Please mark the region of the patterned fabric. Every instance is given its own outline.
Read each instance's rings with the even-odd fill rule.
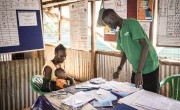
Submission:
[[[40,95],[37,100],[33,105],[31,108],[33,109],[31,110],[56,110],[51,104],[48,100],[44,95]]]

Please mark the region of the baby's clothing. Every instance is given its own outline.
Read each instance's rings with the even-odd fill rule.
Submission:
[[[67,84],[66,80],[64,79],[58,79],[57,77],[56,82],[56,86],[61,87],[59,88],[64,88],[64,85]]]

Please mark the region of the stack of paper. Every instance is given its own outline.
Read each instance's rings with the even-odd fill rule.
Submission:
[[[103,103],[101,103],[95,100],[93,102],[93,106],[96,107],[108,107],[113,106],[112,101],[108,101]]]
[[[121,91],[111,90],[112,93],[122,97],[125,97],[129,95],[129,94],[130,93]]]
[[[131,94],[132,93],[139,91],[140,89],[129,85],[121,82],[111,81],[109,83],[113,88],[115,91],[119,91]]]
[[[100,77],[99,78],[95,78],[90,80],[89,82],[95,84],[102,84],[108,82],[106,80]]]
[[[139,91],[134,93],[126,97],[119,100],[119,102],[126,104],[133,107],[137,109],[150,110],[180,110],[180,102],[173,99],[171,99],[155,93],[143,90],[141,90]]]
[[[95,88],[99,88],[99,85],[92,84],[88,84],[84,83],[86,84],[75,85],[77,86],[74,88],[79,89],[88,89]]]
[[[93,102],[93,106],[96,107],[100,107],[113,106],[112,103],[112,101],[117,100],[117,97],[114,95],[109,91],[102,89],[97,90],[87,91],[86,94],[89,94],[94,96],[95,98],[95,100]]]
[[[110,82],[107,82],[103,84],[100,84],[100,88],[103,89],[108,90],[112,90],[114,88],[108,83]]]
[[[67,93],[63,90],[65,89],[61,89],[57,91],[52,91],[51,94],[51,96],[62,95],[67,95]]]
[[[83,105],[94,99],[94,96],[87,94],[83,92],[80,92],[76,93],[76,94],[69,97],[63,100],[62,99],[62,103],[63,103],[70,106],[74,107],[78,107]]]
[[[98,89],[100,90],[96,91],[96,97],[95,98],[98,102],[102,103],[109,102],[107,101],[111,102],[118,99],[117,98],[115,95],[114,95],[109,91],[102,89]]]

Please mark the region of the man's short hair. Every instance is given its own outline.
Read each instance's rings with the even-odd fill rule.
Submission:
[[[102,15],[102,20],[106,17],[111,13],[115,13],[116,12],[112,9],[105,9]]]
[[[55,52],[61,51],[59,50],[65,51],[67,49],[61,44],[60,44],[55,48]]]

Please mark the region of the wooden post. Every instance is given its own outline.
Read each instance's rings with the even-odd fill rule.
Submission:
[[[96,9],[96,1],[94,0],[91,2],[91,73],[93,77],[93,78],[98,76],[96,75],[95,71],[95,67],[96,69],[95,63],[96,65],[95,60],[95,17],[96,11],[95,13]]]
[[[158,4],[159,0],[155,0],[153,6],[153,30],[152,28],[153,32],[153,40],[152,38],[153,43],[152,41],[154,47],[158,47],[156,46],[157,42],[158,30],[157,32],[158,26],[157,27],[158,23],[158,6],[159,2]]]
[[[60,14],[59,19],[58,32],[58,40],[60,41],[61,40],[61,36],[62,32],[61,34],[62,30],[62,9],[63,8],[59,7],[59,14],[60,12],[59,16]]]
[[[150,22],[150,26],[149,35],[149,39],[153,45],[153,41],[155,36],[153,36],[154,29],[153,31],[154,24],[155,20],[154,22],[155,18],[155,0],[153,2],[153,10],[152,17],[153,15],[152,20],[152,22]]]

